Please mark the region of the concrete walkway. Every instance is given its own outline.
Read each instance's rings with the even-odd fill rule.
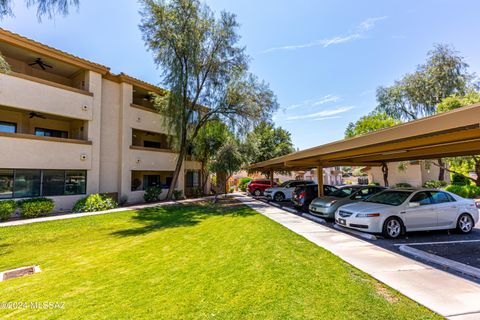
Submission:
[[[336,255],[345,261],[420,304],[441,315],[453,320],[461,320],[480,319],[480,285],[428,266],[354,237],[321,225],[281,209],[243,195],[235,194],[236,198],[260,213]]]
[[[31,219],[26,219],[16,220],[4,222],[0,222],[0,228],[5,227],[23,225],[42,222],[69,219],[98,215],[120,212],[130,211],[135,210],[139,210],[152,207],[163,206],[177,204],[196,202],[199,201],[212,199],[215,197],[209,196],[208,197],[173,201],[160,202],[148,204],[143,204],[135,205],[124,207],[103,211],[82,213],[71,213],[52,216],[35,218]]]

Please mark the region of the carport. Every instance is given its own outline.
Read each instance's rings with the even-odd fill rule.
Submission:
[[[275,171],[279,170],[287,171],[311,169],[316,168],[319,187],[319,196],[323,196],[323,168],[338,166],[384,166],[387,162],[429,159],[480,154],[480,103],[471,106],[458,109],[402,124],[353,138],[341,140],[300,151],[266,161],[249,165],[248,170]]]

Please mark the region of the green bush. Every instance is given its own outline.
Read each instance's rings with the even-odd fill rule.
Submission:
[[[371,186],[380,186],[380,183],[376,182],[372,182],[367,185]],[[347,181],[351,183],[349,184],[352,184],[351,181]]]
[[[238,186],[239,189],[244,192],[247,190],[247,186],[248,184],[252,179],[253,178],[246,177],[245,178],[241,178]]]
[[[397,183],[396,186],[398,188],[411,188],[412,186],[411,184],[407,183]]]
[[[12,200],[7,200],[3,201],[0,201],[0,221],[8,220],[13,214],[15,211],[17,207],[17,205],[16,201]]]
[[[175,200],[179,200],[183,199],[183,191],[181,190],[174,190],[173,193],[173,197]]]
[[[234,187],[232,187],[229,189],[229,193],[233,193],[235,191]]]
[[[480,196],[480,187],[471,185],[464,186],[454,185],[448,185],[445,189],[445,190],[456,194],[464,198],[476,198]]]
[[[445,181],[435,180],[429,180],[424,183],[424,186],[425,188],[440,189],[445,187],[449,184]]]
[[[451,184],[453,185],[462,186],[470,185],[471,181],[466,177],[462,175],[458,174],[453,174],[452,180]]]
[[[112,198],[106,195],[102,194],[91,194],[86,197],[81,199],[76,202],[73,208],[73,212],[79,213],[82,212],[89,212],[102,211],[116,208],[118,205]]]
[[[21,217],[28,218],[32,218],[47,215],[52,212],[55,206],[54,201],[50,199],[46,198],[33,198],[31,199],[27,199],[20,202],[20,213]]]
[[[151,187],[147,188],[145,192],[144,197],[145,202],[154,202],[160,200],[160,196],[162,192],[162,188],[157,186],[155,187]]]

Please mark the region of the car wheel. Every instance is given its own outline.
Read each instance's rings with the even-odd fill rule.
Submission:
[[[253,193],[254,195],[255,196],[261,196],[262,192],[261,194],[261,190],[257,189],[256,190],[255,189]]]
[[[384,223],[383,230],[383,234],[386,238],[395,239],[399,237],[402,233],[403,226],[401,221],[397,218],[396,217],[392,217],[387,219]]]
[[[473,228],[474,224],[472,217],[468,214],[465,213],[461,215],[460,216],[457,223],[457,229],[460,233],[465,234],[467,234],[471,232]]]
[[[274,199],[277,202],[281,202],[285,200],[285,197],[283,193],[281,192],[279,192],[275,194]]]

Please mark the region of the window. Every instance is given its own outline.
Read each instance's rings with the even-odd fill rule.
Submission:
[[[86,171],[45,170],[17,169],[0,169],[0,199],[15,198],[24,198],[29,197],[48,196],[73,195],[86,194]]]
[[[144,189],[147,189],[151,187],[156,187],[161,186],[161,179],[160,175],[145,175],[144,178]]]
[[[451,202],[449,195],[443,192],[436,192],[432,191],[430,193],[432,197],[433,203],[438,204],[442,203],[446,203]]]
[[[66,131],[56,130],[52,129],[40,128],[35,128],[35,135],[38,136],[54,137],[61,138],[68,138],[68,132]]]
[[[420,192],[416,194],[415,194],[410,201],[411,202],[417,202],[421,204],[419,205],[428,205],[432,203],[429,194],[426,192]]]
[[[200,171],[187,171],[186,180],[186,187],[192,188],[199,187],[200,185]]]
[[[0,122],[0,132],[15,133],[16,133],[17,129],[17,125],[15,123],[5,122]]]
[[[162,147],[160,142],[150,141],[144,141],[144,147],[152,148],[156,148],[161,149]]]
[[[6,170],[0,169],[0,199],[11,198],[13,197],[13,189],[14,171],[12,170]]]
[[[86,192],[86,171],[66,171],[65,174],[65,195],[70,195],[85,194]]]
[[[65,191],[65,171],[59,170],[46,170],[43,172],[42,195],[45,196],[50,196],[63,195]]]
[[[14,198],[31,197],[35,197],[40,196],[40,180],[41,174],[40,170],[15,170],[14,179]]]

